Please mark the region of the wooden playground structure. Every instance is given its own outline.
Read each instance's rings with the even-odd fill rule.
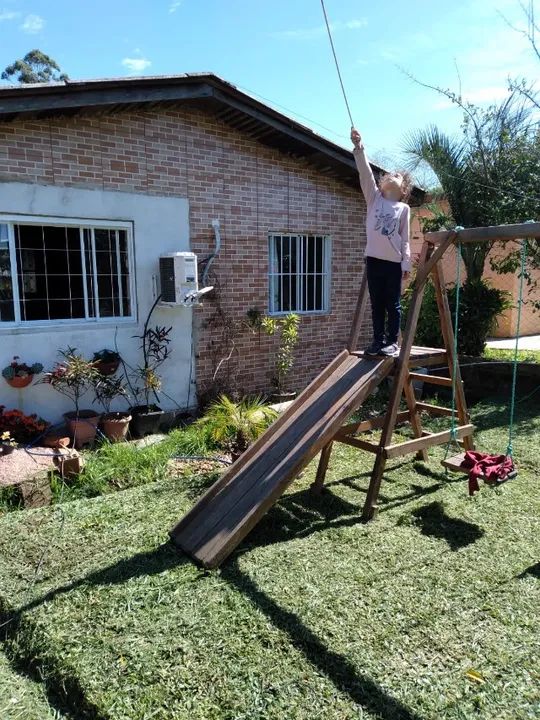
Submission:
[[[323,486],[334,442],[343,443],[376,455],[362,515],[365,522],[374,518],[386,463],[390,459],[414,453],[426,460],[428,448],[457,440],[464,450],[474,449],[473,438],[474,426],[470,421],[456,354],[454,333],[441,260],[449,246],[469,243],[529,239],[540,240],[540,221],[520,224],[427,233],[419,261],[407,320],[398,357],[367,358],[357,348],[361,325],[365,316],[368,296],[366,273],[362,280],[347,346],[313,381],[272,425],[220,478],[170,532],[172,542],[207,568],[218,567],[278,499],[307,464],[320,452],[320,458],[313,490],[318,493]],[[434,284],[444,344],[442,349],[413,346],[426,284],[430,276]],[[390,375],[394,378],[385,416],[360,422],[346,423],[382,380]],[[414,380],[451,387],[455,398],[455,422],[453,410],[415,400]],[[453,417],[452,429],[430,434],[422,428],[421,417],[422,412],[437,416],[446,415]],[[396,424],[410,423],[413,438],[399,443],[392,442]],[[424,375],[414,372],[418,367],[448,366],[449,376]],[[461,472],[461,455],[445,460],[446,468]],[[378,442],[364,440],[357,435],[371,430],[381,430]],[[408,409],[399,411],[402,396]]]

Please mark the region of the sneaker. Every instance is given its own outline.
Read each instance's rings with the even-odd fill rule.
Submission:
[[[380,354],[382,355],[394,357],[399,354],[399,349],[397,343],[391,343],[380,348]]]
[[[380,354],[383,346],[383,343],[378,341],[373,341],[364,352],[365,355],[374,356],[376,356]]]

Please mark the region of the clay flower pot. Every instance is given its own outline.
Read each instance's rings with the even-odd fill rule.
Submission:
[[[78,449],[86,445],[93,445],[95,438],[100,418],[98,414],[91,410],[82,410],[78,413],[74,412],[69,412],[64,414],[69,433],[73,439],[74,447]]]
[[[127,412],[113,412],[102,415],[100,426],[107,439],[113,442],[121,442],[125,440],[129,429],[129,424],[133,417]]]
[[[6,378],[6,382],[13,388],[22,388],[26,387],[31,384],[33,379],[33,375],[27,375],[25,376],[15,376],[12,378]]]
[[[52,433],[48,434],[43,438],[42,442],[43,446],[48,447],[55,449],[60,448],[65,448],[69,447],[70,442],[70,438],[63,433],[57,432],[59,433]]]

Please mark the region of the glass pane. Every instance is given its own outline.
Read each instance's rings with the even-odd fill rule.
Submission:
[[[80,234],[78,228],[52,226],[18,225],[15,229],[15,240],[18,263],[18,282],[21,310],[21,319],[29,321],[57,319],[71,319],[82,318],[86,315],[81,307],[80,299],[84,297],[81,254],[80,247]]]
[[[0,240],[0,322],[13,322],[15,318],[14,315],[13,290],[12,278],[9,249],[7,238]],[[5,227],[7,232],[7,226],[0,225],[0,238],[2,237],[2,227]]]

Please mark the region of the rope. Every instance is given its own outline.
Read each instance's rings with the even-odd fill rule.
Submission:
[[[337,72],[342,92],[352,128],[354,124],[343,81],[337,56],[331,32],[331,28],[325,6],[324,0],[321,0],[321,4],[332,51]]]
[[[452,442],[457,443],[456,408],[456,391],[457,385],[458,355],[459,314],[460,306],[461,278],[461,242],[458,235],[456,246],[456,297],[454,321],[453,355],[452,372],[451,421],[450,438],[447,444],[444,459],[447,459]],[[457,226],[455,229],[456,233],[464,229],[462,226]],[[446,468],[446,474],[448,474],[448,468]]]
[[[521,247],[520,260],[520,278],[519,295],[517,309],[517,318],[516,337],[514,351],[512,383],[508,438],[508,443],[506,452],[506,456],[513,457],[513,448],[514,428],[516,397],[518,358],[522,307],[524,303],[523,297],[525,276],[526,272],[527,246],[528,246],[527,239],[523,239]]]

